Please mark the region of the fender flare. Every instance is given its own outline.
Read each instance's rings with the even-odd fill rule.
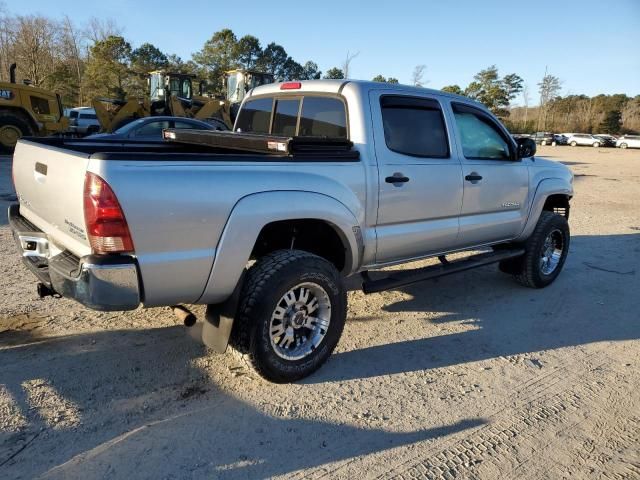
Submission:
[[[537,186],[530,208],[527,220],[522,231],[514,240],[517,241],[524,241],[531,235],[538,221],[546,201],[549,196],[558,194],[567,195],[570,199],[573,195],[573,190],[572,185],[568,183],[565,179],[559,178],[549,178],[541,181]]]
[[[362,247],[356,233],[359,229],[359,224],[354,214],[342,203],[332,197],[315,192],[299,191],[273,191],[248,195],[239,200],[231,211],[218,244],[212,268],[204,291],[197,303],[214,304],[223,302],[233,293],[244,270],[259,234],[264,226],[275,221],[305,219],[312,219],[324,221],[331,225],[341,238],[346,250],[344,274],[349,274],[356,270],[359,265]]]

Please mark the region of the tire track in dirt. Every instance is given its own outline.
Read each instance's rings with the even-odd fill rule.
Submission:
[[[461,477],[473,478],[480,465],[495,457],[513,456],[517,447],[535,449],[538,443],[536,438],[541,428],[549,428],[549,424],[558,424],[566,413],[574,413],[595,400],[605,384],[599,384],[578,393],[578,386],[595,371],[603,371],[612,361],[599,352],[590,352],[570,361],[556,364],[549,372],[513,385],[513,399],[511,405],[491,413],[488,417],[488,424],[470,431],[461,432],[443,440],[436,440],[431,447],[421,449],[420,460],[416,461],[414,449],[410,458],[398,451],[400,457],[382,472],[372,464],[367,477],[372,478],[403,478],[435,479]],[[345,476],[347,469],[363,458],[353,458],[329,468],[325,466],[315,472],[300,472],[300,478],[321,478]],[[585,369],[585,364],[592,364],[591,368]],[[508,469],[515,468],[518,464],[513,464]],[[362,472],[368,468],[362,465]]]
[[[555,438],[582,421],[591,422],[585,415],[592,416],[595,404],[602,415],[610,417],[610,402],[602,402],[602,394],[614,391],[617,396],[627,392],[616,382],[606,381],[616,376],[615,372],[609,369],[610,359],[581,375],[570,375],[571,364],[567,364],[542,378],[525,384],[525,389],[520,391],[518,397],[530,397],[530,401],[519,407],[502,410],[490,417],[490,423],[451,443],[444,449],[431,448],[428,454],[422,453],[420,461],[413,458],[386,471],[377,478],[410,479],[489,478],[517,478],[517,472],[523,464],[533,459],[540,460],[540,439],[543,435]],[[588,376],[592,376],[594,371],[601,371],[606,378],[588,384],[583,381]],[[625,445],[634,445],[636,435],[629,435]],[[629,419],[619,414],[620,421],[625,423]],[[538,461],[537,464],[548,465],[549,462]],[[530,479],[531,472],[527,470],[526,474]]]

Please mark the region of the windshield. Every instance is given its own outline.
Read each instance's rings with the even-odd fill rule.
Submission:
[[[137,119],[119,128],[112,133],[117,134],[124,134],[129,132],[140,125],[145,122],[145,119]]]

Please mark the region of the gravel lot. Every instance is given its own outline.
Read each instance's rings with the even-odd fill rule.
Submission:
[[[365,297],[361,292],[351,291],[347,325],[337,350],[321,371],[297,385],[271,385],[254,376],[231,355],[211,355],[191,337],[198,333],[176,324],[169,309],[149,309],[120,314],[92,312],[67,299],[37,298],[34,278],[20,265],[4,214],[0,218],[0,478],[267,478],[581,478],[640,479],[640,151],[540,146],[539,154],[569,164],[576,175],[571,221],[573,239],[567,265],[558,280],[546,290],[525,290],[492,266],[398,290]],[[11,201],[10,157],[0,157],[0,208],[5,209]]]

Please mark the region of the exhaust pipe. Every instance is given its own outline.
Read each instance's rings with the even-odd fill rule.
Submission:
[[[181,305],[175,305],[171,307],[173,312],[179,321],[183,322],[186,327],[191,327],[196,324],[197,319],[195,315],[190,310],[185,307]]]
[[[9,69],[10,83],[16,84],[16,80],[15,71],[17,66],[16,63],[12,63]]]
[[[53,296],[57,293],[52,289],[50,288],[46,285],[40,282],[37,285],[37,293],[40,298],[44,298],[48,296]]]

